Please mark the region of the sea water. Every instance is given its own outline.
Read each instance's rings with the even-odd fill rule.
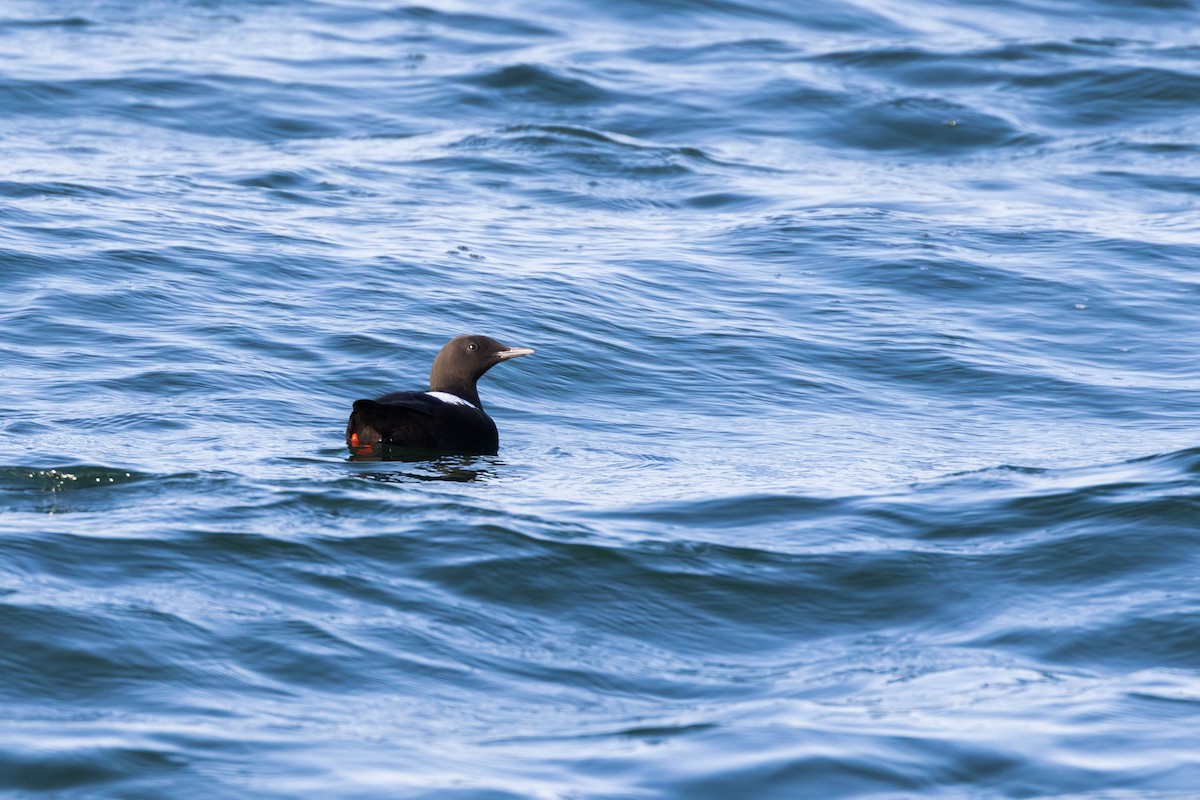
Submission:
[[[754,0],[175,2],[9,2],[0,13],[0,789],[13,798],[678,798],[997,797],[1188,798],[1200,795],[1200,13],[1195,0],[817,1]],[[483,333],[538,353],[492,370],[479,390],[502,436],[499,456],[353,461],[341,433],[354,399],[425,387],[437,348],[459,333]]]

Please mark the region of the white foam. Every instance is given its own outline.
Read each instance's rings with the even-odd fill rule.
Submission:
[[[462,405],[468,406],[474,408],[473,404],[466,400],[450,393],[434,391],[424,393],[439,400],[446,403]]]

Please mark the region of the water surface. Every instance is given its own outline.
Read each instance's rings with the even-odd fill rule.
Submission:
[[[11,2],[0,15],[0,368],[0,717],[0,788],[13,797],[678,798],[917,797],[1191,798],[1200,784],[1200,440],[1199,315],[1200,11],[1194,2],[783,2],[755,0],[558,3],[197,2]],[[424,385],[433,354],[453,334],[485,333],[538,353],[488,373],[480,392],[502,435],[499,457],[351,461],[340,436],[352,400]]]

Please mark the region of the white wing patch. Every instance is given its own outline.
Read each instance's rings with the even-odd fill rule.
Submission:
[[[476,406],[462,398],[452,394],[444,392],[432,391],[424,393],[429,396],[433,397],[445,403],[462,405],[474,408]]]

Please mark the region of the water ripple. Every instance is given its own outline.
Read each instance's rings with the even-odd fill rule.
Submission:
[[[1196,526],[1200,500],[1196,363],[1197,174],[1195,3],[1034,0],[998,4],[728,0],[433,6],[229,1],[175,6],[95,2],[58,14],[18,1],[0,23],[5,174],[0,182],[0,634],[0,707],[13,734],[0,749],[0,791],[78,796],[545,798],[956,796],[1192,797],[1197,782]],[[490,370],[479,390],[501,433],[500,456],[357,459],[340,438],[353,400],[426,385],[433,356],[450,336],[470,331],[537,348],[537,356]]]

